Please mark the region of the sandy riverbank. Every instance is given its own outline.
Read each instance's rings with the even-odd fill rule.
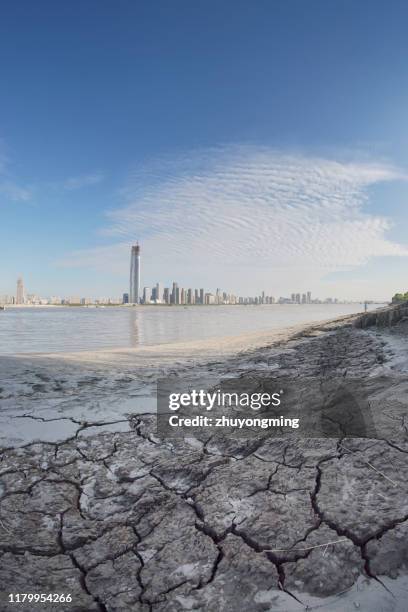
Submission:
[[[360,317],[361,313],[318,321],[306,324],[302,323],[277,329],[258,332],[245,333],[233,336],[223,336],[201,340],[166,343],[128,348],[122,348],[102,349],[90,351],[80,351],[30,354],[30,357],[40,359],[49,359],[77,363],[116,365],[119,360],[122,364],[130,364],[136,367],[153,364],[170,363],[174,361],[187,363],[193,361],[207,362],[216,359],[224,359],[229,358],[239,353],[253,351],[264,347],[286,343],[290,340],[301,336],[320,331],[327,331],[339,325],[353,322]],[[27,358],[27,354],[22,354],[18,357]]]

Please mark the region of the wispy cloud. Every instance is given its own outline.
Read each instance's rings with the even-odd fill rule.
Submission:
[[[69,191],[75,190],[100,183],[104,179],[104,175],[100,172],[93,173],[85,174],[79,176],[67,178],[62,184],[63,188]]]
[[[2,196],[6,199],[16,202],[25,202],[31,199],[32,193],[30,189],[23,187],[12,181],[8,179],[6,180],[2,180],[0,175],[0,196]]]
[[[72,191],[79,190],[86,187],[95,185],[103,181],[105,177],[103,173],[99,171],[92,172],[70,177],[62,181],[56,182],[40,182],[30,185],[24,185],[20,180],[16,179],[12,172],[12,164],[6,153],[6,145],[0,137],[0,201],[25,202],[32,200],[36,194],[59,191]]]
[[[25,202],[31,199],[32,195],[31,188],[21,185],[12,175],[10,171],[10,162],[4,151],[5,146],[3,141],[0,138],[0,204],[2,200],[16,202]]]
[[[118,240],[112,247],[73,254],[65,260],[65,264],[88,265],[90,256],[96,267],[107,267],[113,260],[127,267],[127,245],[137,239],[142,242],[144,251],[150,260],[151,271],[161,268],[185,270],[185,276],[194,277],[188,268],[203,269],[218,282],[248,285],[251,275],[258,281],[279,269],[301,277],[305,268],[321,278],[326,272],[362,265],[374,256],[408,256],[408,246],[395,243],[386,237],[392,223],[386,217],[370,214],[366,208],[370,188],[380,182],[406,179],[399,170],[384,163],[342,162],[296,154],[292,155],[265,148],[235,147],[202,152],[169,161],[162,160],[154,165],[134,171],[122,193],[125,203],[123,207],[108,213],[109,225],[102,231]]]

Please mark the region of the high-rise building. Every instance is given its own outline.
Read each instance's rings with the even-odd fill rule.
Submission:
[[[143,296],[143,303],[146,304],[150,303],[151,301],[151,296],[152,296],[150,287],[144,287]]]
[[[170,302],[170,290],[167,286],[165,289],[164,287],[163,300],[165,304],[169,304]]]
[[[200,290],[200,304],[204,305],[205,301],[204,294],[204,290],[202,287]]]
[[[16,302],[16,304],[24,304],[25,302],[25,291],[24,287],[23,278],[19,277],[17,281]]]
[[[311,293],[309,290],[307,293],[307,303],[310,304],[312,302]]]
[[[140,246],[137,244],[131,247],[130,279],[130,286],[129,299],[130,303],[138,304],[140,301]]]
[[[156,285],[155,290],[155,298],[157,302],[161,302],[163,299],[163,287],[161,283],[159,281]]]
[[[129,302],[129,294],[127,293],[123,293],[122,302],[124,304],[130,303]]]
[[[178,303],[177,299],[178,285],[176,282],[173,282],[172,287],[172,289],[170,301],[171,304],[176,304]]]

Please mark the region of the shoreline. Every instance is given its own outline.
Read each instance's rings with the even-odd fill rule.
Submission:
[[[164,307],[179,308],[225,306],[239,306],[250,307],[269,306],[273,307],[285,305],[300,307],[311,305],[323,305],[328,306],[357,304],[362,305],[366,302],[357,300],[355,301],[344,301],[328,303],[324,302],[311,302],[307,304],[290,302],[286,303],[260,304],[229,303],[211,304],[176,304],[158,303],[136,304],[98,304],[94,303],[88,304],[11,304],[5,303],[0,305],[9,308],[15,308],[19,309],[26,308],[45,308],[49,307],[82,308],[127,308]],[[376,302],[368,301],[368,303],[375,305],[384,305],[388,302]]]
[[[39,354],[72,355],[81,353],[92,360],[92,353],[128,352],[165,353],[166,357],[174,349],[178,358],[183,351],[194,352],[195,345],[211,357],[211,351],[226,354],[246,349],[246,345],[261,347],[264,341],[274,341],[275,337],[292,328],[296,331],[305,326],[357,314],[362,311],[362,306],[333,304],[325,306],[308,305],[298,308],[287,306],[261,307],[257,310],[244,308],[206,309],[180,309],[172,311],[162,308],[146,311],[116,309],[96,311],[87,309],[74,311],[68,308],[56,312],[54,308],[42,310],[28,309],[10,311],[8,316],[0,317],[0,354],[14,355],[19,354],[30,355]]]
[[[148,358],[160,361],[160,355],[167,362],[172,359],[189,361],[198,358],[202,361],[217,358],[229,358],[235,355],[273,346],[278,346],[299,337],[321,331],[326,331],[357,320],[363,313],[357,313],[306,323],[301,323],[271,330],[266,330],[199,340],[165,343],[135,347],[102,348],[93,350],[53,352],[17,353],[13,355],[4,354],[0,357],[13,357],[19,359],[39,359],[69,361],[80,363],[114,363],[114,357],[120,357],[123,364],[128,357],[130,366],[134,358]]]
[[[17,446],[38,439],[45,441],[57,442],[76,430],[77,422],[93,422],[100,427],[107,422],[107,430],[114,430],[113,422],[118,422],[118,430],[130,415],[156,411],[156,379],[169,376],[194,377],[216,383],[217,377],[243,375],[257,363],[268,369],[270,360],[306,341],[350,327],[358,327],[368,314],[356,313],[325,320],[291,326],[268,333],[260,332],[225,338],[186,343],[174,343],[134,349],[115,349],[66,353],[51,353],[21,354],[0,358],[4,384],[0,392],[0,424],[2,431],[0,443],[8,438]],[[391,309],[387,308],[372,312],[369,317],[377,317]],[[399,367],[405,363],[399,346]],[[255,366],[259,374],[260,365]]]
[[[185,343],[177,343],[132,349],[115,349],[66,353],[50,353],[20,354],[0,357],[4,387],[0,395],[0,426],[2,430],[0,444],[20,446],[38,439],[47,442],[57,442],[76,432],[79,422],[93,422],[103,430],[114,431],[113,422],[118,421],[117,430],[122,429],[129,415],[146,412],[154,413],[156,409],[156,380],[171,375],[186,377],[195,376],[207,381],[216,379],[234,372],[242,374],[252,367],[252,363],[263,359],[262,355],[269,352],[276,353],[286,350],[288,345],[354,324],[360,315],[353,314],[310,323],[292,326],[266,333],[251,333],[222,339]]]

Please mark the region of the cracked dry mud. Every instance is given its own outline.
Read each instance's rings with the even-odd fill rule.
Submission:
[[[269,376],[270,368],[298,379],[302,377],[358,377],[373,407],[377,438],[350,438],[339,436],[325,439],[273,438],[264,435],[249,439],[213,437],[179,440],[161,440],[155,433],[155,416],[147,414],[130,417],[130,431],[82,436],[89,424],[79,423],[75,434],[60,443],[34,443],[1,452],[0,499],[1,590],[5,592],[72,593],[72,604],[48,604],[46,610],[175,612],[183,610],[236,611],[299,610],[324,604],[322,609],[400,610],[392,593],[394,581],[408,574],[408,435],[405,421],[408,377],[403,368],[393,366],[393,337],[404,343],[408,325],[402,319],[392,331],[366,331],[350,326],[313,333],[281,347],[266,348],[247,357],[247,373],[262,381]],[[357,600],[342,604],[341,594],[358,585],[372,585],[376,590],[376,601],[385,595],[387,604],[363,606]],[[2,609],[7,612],[18,608],[4,600]],[[33,612],[32,604],[19,604],[18,609]],[[234,361],[227,366],[233,376]]]

